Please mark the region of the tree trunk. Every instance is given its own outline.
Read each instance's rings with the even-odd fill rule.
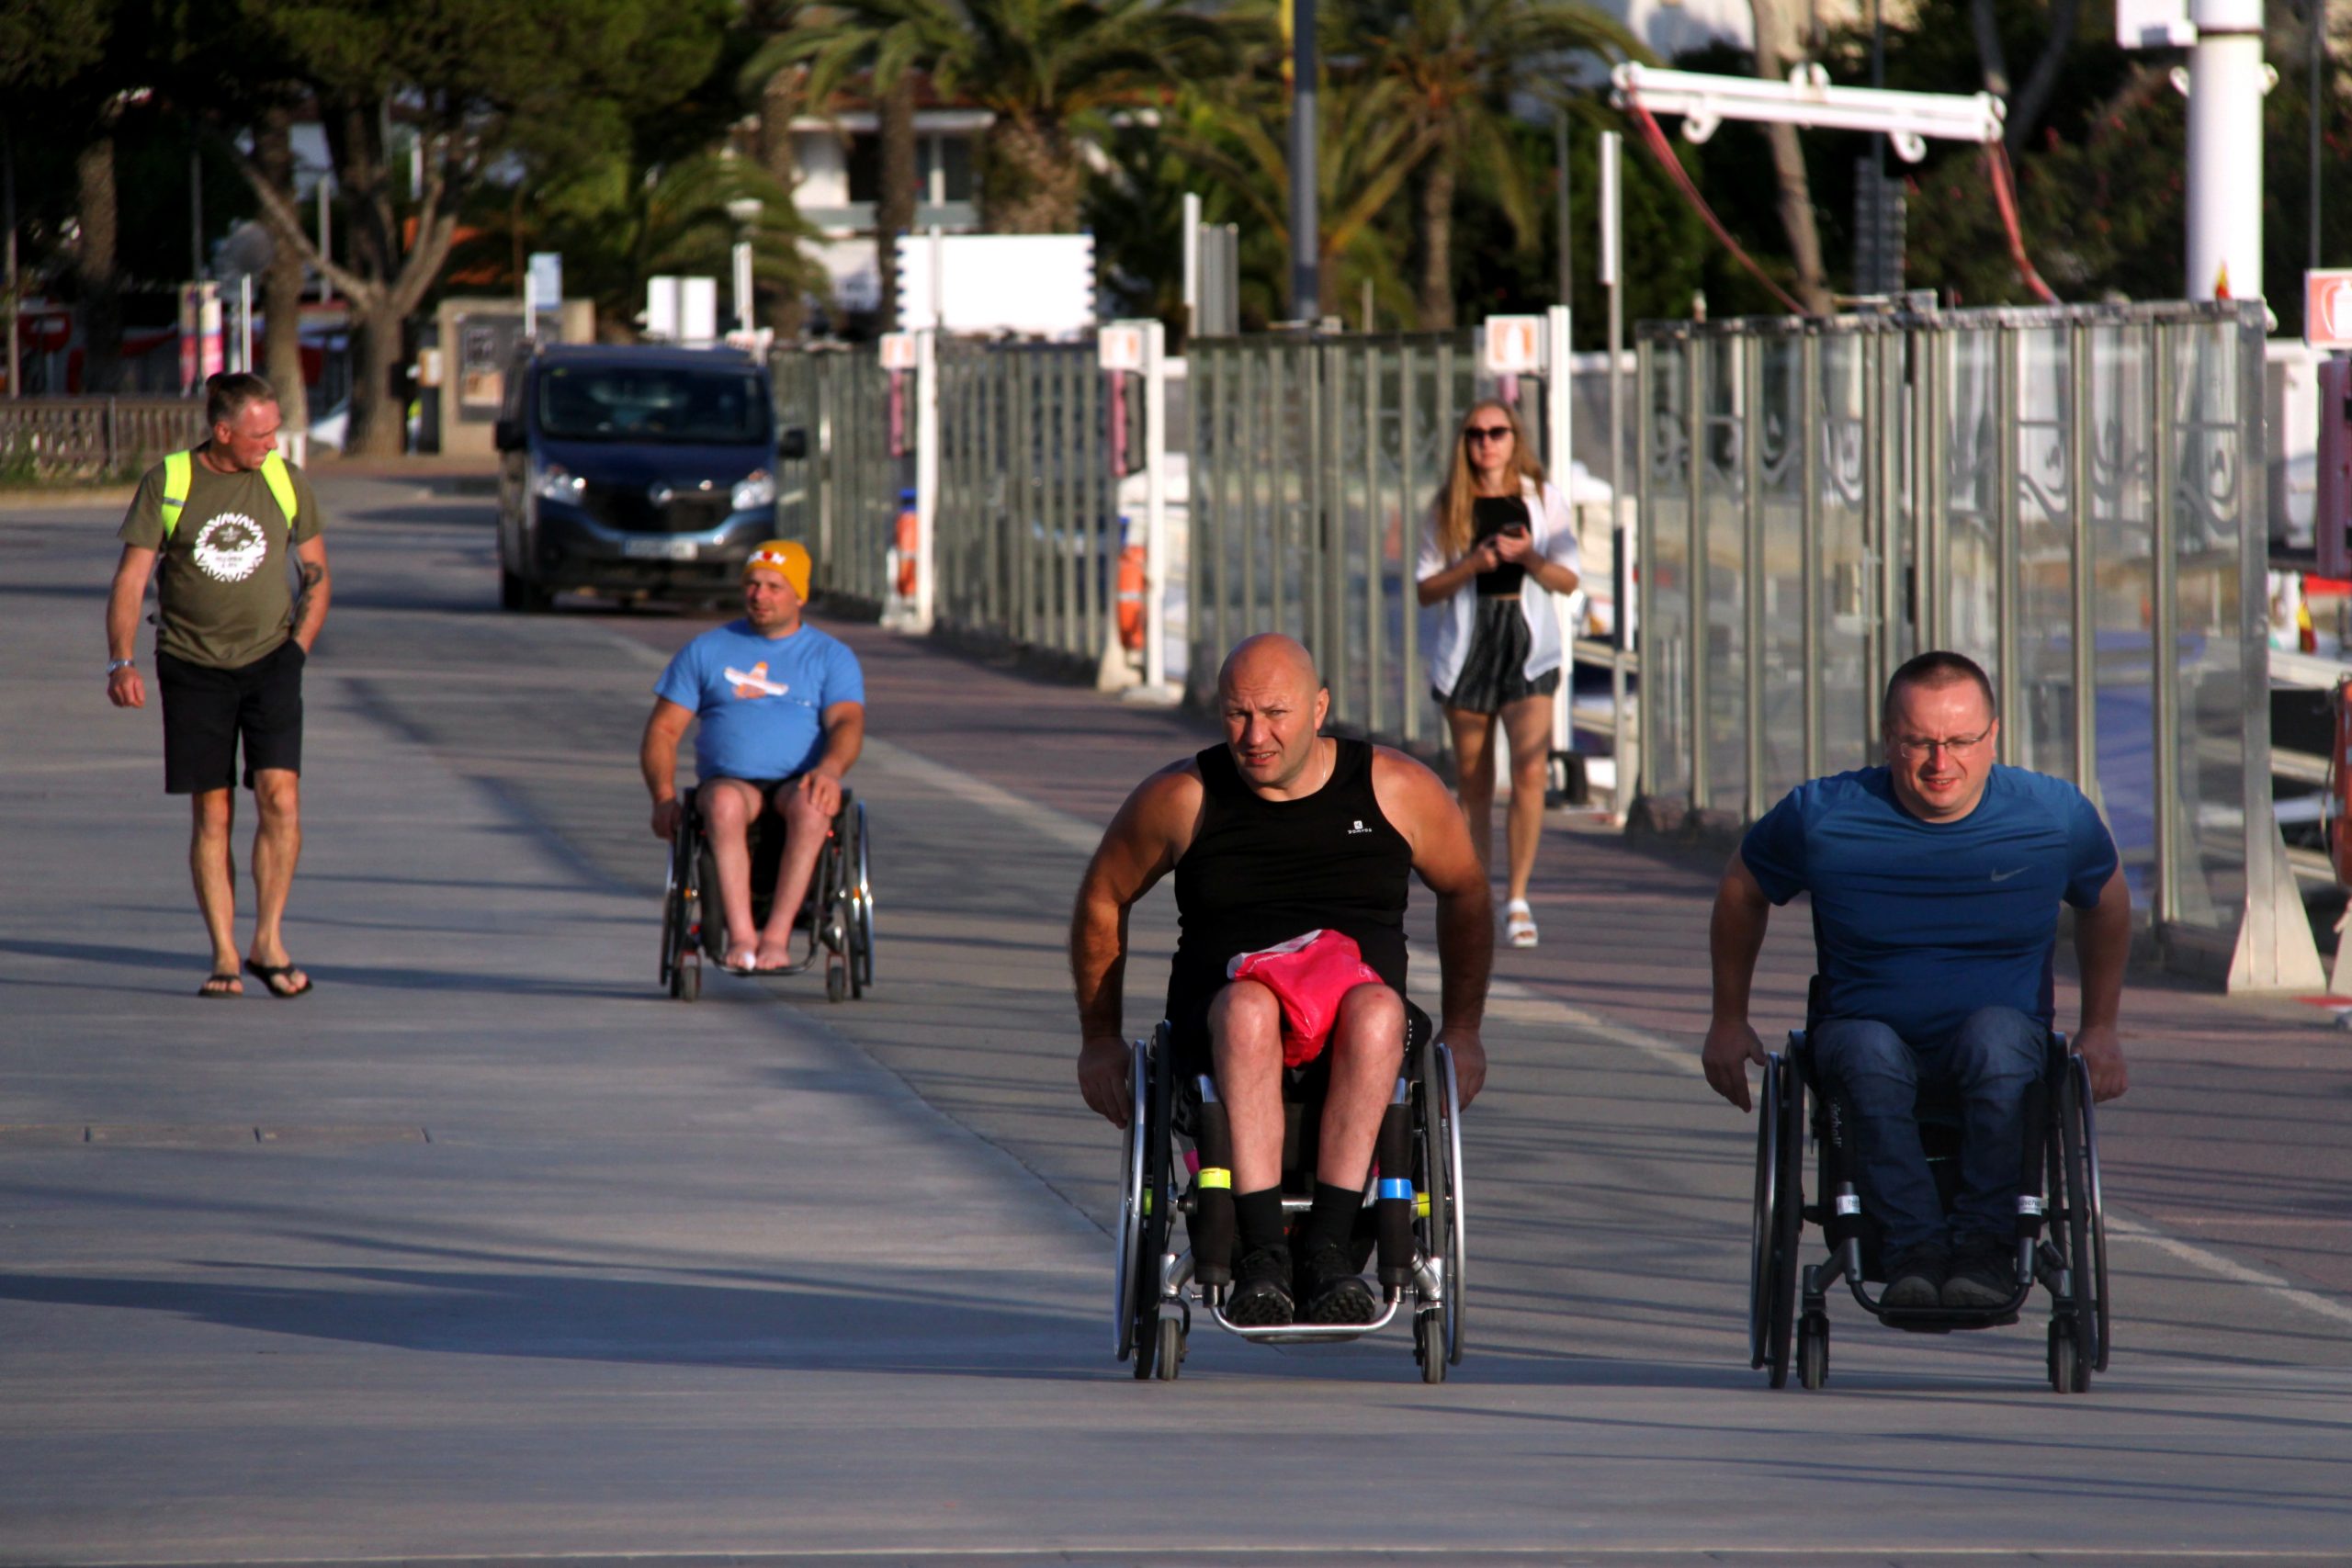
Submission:
[[[1064,233],[1076,231],[1084,172],[1060,128],[1005,118],[994,122],[988,132],[982,186],[984,228],[997,233]]]
[[[1421,331],[1446,331],[1457,324],[1452,279],[1451,227],[1457,181],[1451,140],[1442,138],[1430,152],[1423,166],[1420,186],[1420,214],[1422,274],[1419,284],[1419,326]]]
[[[1819,237],[1801,145],[1794,126],[1773,124],[1765,126],[1779,188],[1778,207],[1795,269],[1794,294],[1808,312],[1827,315],[1835,305],[1826,285]],[[1757,75],[1768,81],[1785,81],[1788,65],[1800,57],[1792,17],[1782,0],[1750,0],[1755,36],[1754,63]]]
[[[82,299],[85,351],[81,386],[84,393],[112,393],[119,389],[121,329],[118,269],[118,208],[113,133],[111,125],[101,128],[76,157],[78,236],[75,267]]]
[[[271,261],[262,285],[263,361],[266,376],[277,391],[282,425],[288,433],[305,432],[310,422],[300,348],[300,313],[305,266],[298,248],[276,238]],[[255,141],[254,164],[264,176],[281,191],[289,204],[293,199],[290,111],[280,107],[265,117]]]
[[[353,390],[345,454],[374,457],[399,457],[405,449],[405,423],[403,403],[391,390],[392,376],[403,365],[403,310],[390,299],[381,297],[365,305],[354,299]]]
[[[880,180],[876,213],[876,238],[880,286],[880,319],[886,331],[899,326],[898,276],[895,243],[899,236],[913,232],[919,198],[915,85],[912,73],[903,71],[878,96]]]
[[[763,87],[761,99],[759,138],[760,157],[764,169],[788,193],[797,193],[798,171],[791,124],[799,106],[802,68],[796,66],[778,71]],[[762,301],[762,319],[781,342],[797,341],[806,331],[806,302],[797,286],[776,291]]]

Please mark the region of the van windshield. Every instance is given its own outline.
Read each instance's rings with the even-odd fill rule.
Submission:
[[[598,367],[557,365],[544,367],[538,384],[537,418],[542,434],[562,440],[763,446],[771,440],[771,414],[762,378],[748,370],[673,367]]]

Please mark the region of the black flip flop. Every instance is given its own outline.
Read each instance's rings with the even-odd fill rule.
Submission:
[[[263,965],[248,958],[243,966],[246,971],[261,980],[269,995],[276,999],[293,999],[307,994],[312,987],[312,982],[306,976],[299,989],[283,990],[274,982],[292,974],[298,966],[290,962],[280,965]]]
[[[242,992],[212,987],[238,982],[241,977],[232,971],[212,974],[196,994],[199,999],[242,999]]]

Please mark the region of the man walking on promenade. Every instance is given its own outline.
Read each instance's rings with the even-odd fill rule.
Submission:
[[[191,451],[174,453],[144,475],[118,536],[124,543],[107,608],[107,697],[118,707],[142,707],[147,694],[135,658],[136,626],[148,583],[161,562],[154,658],[164,717],[165,791],[193,797],[190,869],[212,949],[211,973],[197,995],[217,1000],[243,995],[234,935],[233,793],[242,740],[244,785],[254,793],[258,819],[251,857],[257,905],[253,939],[242,965],[280,999],[305,995],[312,982],[289,958],[280,926],[300,847],[299,784],[302,725],[301,674],[328,610],[330,586],[320,508],[307,479],[275,451],[281,415],[274,387],[258,374],[215,375],[207,384],[208,441]],[[300,592],[289,584],[289,557],[300,573]]]

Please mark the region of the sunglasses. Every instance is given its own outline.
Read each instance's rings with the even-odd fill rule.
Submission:
[[[1509,425],[1487,427],[1465,427],[1464,434],[1465,441],[1500,440],[1510,437],[1513,433]]]

